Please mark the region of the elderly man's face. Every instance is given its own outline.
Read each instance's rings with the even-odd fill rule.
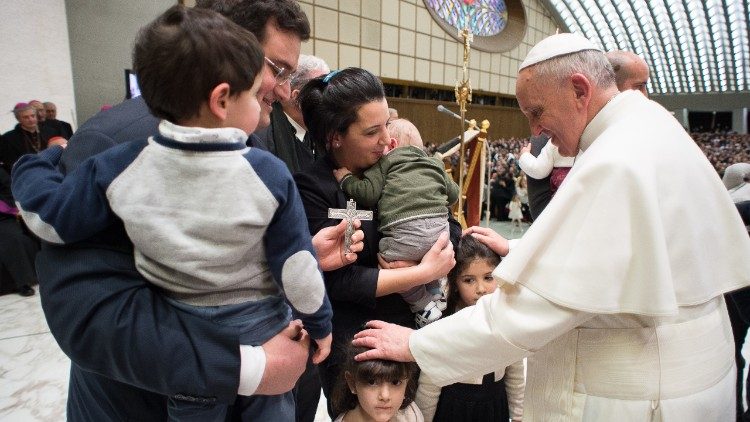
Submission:
[[[534,66],[519,71],[516,88],[516,94],[521,110],[528,119],[532,135],[536,136],[544,134],[551,138],[553,145],[557,146],[561,155],[566,156],[575,156],[578,152],[579,141],[587,122],[586,110],[582,105],[570,80],[566,80],[560,85],[557,81],[543,80],[535,75]]]
[[[16,117],[22,128],[30,132],[35,132],[37,129],[37,114],[35,109],[32,107],[19,113]]]
[[[638,60],[634,60],[631,65],[629,76],[618,88],[621,91],[632,90],[636,90],[641,92],[648,97],[648,93],[646,87],[649,77],[649,69],[645,61],[639,58]]]
[[[50,120],[56,119],[56,107],[54,104],[44,105],[46,117],[49,121]]]
[[[278,29],[274,22],[268,22],[265,29],[266,33],[262,46],[265,56],[273,62],[277,67],[286,69],[286,73],[290,73],[296,70],[301,46],[301,40],[296,34]],[[264,66],[264,77],[257,95],[261,106],[261,114],[258,129],[269,126],[273,101],[287,101],[292,93],[288,80],[279,86],[275,78],[275,70],[266,62]]]

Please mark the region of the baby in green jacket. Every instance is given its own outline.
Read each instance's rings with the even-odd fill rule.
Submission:
[[[396,146],[358,178],[345,168],[336,169],[334,173],[344,192],[358,203],[368,207],[377,205],[379,213],[379,230],[383,236],[379,243],[380,254],[388,262],[403,260],[410,261],[420,261],[442,233],[448,231],[448,207],[458,200],[459,188],[444,170],[443,161],[428,156],[423,149],[423,142],[417,128],[405,118],[391,121],[389,128],[390,135]],[[417,326],[421,327],[440,318],[445,301],[429,292],[439,285],[436,279],[427,284],[415,287],[400,293],[416,315]]]

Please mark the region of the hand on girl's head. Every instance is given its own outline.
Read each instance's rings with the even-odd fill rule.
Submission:
[[[463,230],[463,236],[470,235],[488,247],[500,256],[506,256],[509,251],[509,247],[508,240],[503,237],[490,228],[475,226]]]

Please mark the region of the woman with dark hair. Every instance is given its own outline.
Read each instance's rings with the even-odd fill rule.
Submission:
[[[345,166],[356,175],[375,164],[383,154],[390,141],[387,127],[389,120],[388,106],[381,81],[367,70],[356,68],[348,68],[311,80],[300,92],[299,101],[308,131],[320,151],[327,152],[308,169],[294,176],[301,195],[312,235],[324,227],[337,224],[338,220],[328,218],[328,208],[346,208],[347,198],[336,181],[332,170]],[[369,320],[378,319],[414,328],[414,318],[409,306],[397,293],[446,275],[454,263],[453,250],[443,236],[420,262],[404,268],[386,268],[378,265],[378,243],[381,237],[377,230],[377,221],[362,221],[361,229],[365,232],[364,247],[355,263],[333,271],[324,272],[325,285],[333,308],[333,343],[331,356],[319,366],[324,393],[329,397],[344,357],[344,349],[354,334]],[[460,237],[460,227],[452,220],[451,237],[457,241]],[[375,220],[379,217],[377,211],[373,208]]]

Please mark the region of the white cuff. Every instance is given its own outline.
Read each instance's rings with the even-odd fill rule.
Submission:
[[[240,345],[240,380],[239,384],[238,395],[249,396],[253,395],[257,389],[260,383],[265,370],[266,360],[266,356],[264,351],[261,346]]]
[[[520,242],[521,238],[517,238],[519,239],[510,239],[508,240],[509,254],[515,246],[516,247],[519,242]]]

